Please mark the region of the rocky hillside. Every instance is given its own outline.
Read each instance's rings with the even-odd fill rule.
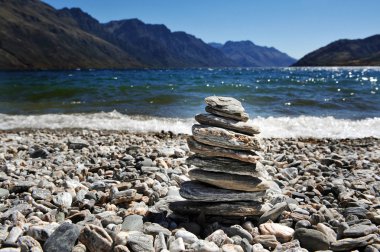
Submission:
[[[293,65],[296,66],[380,66],[380,35],[376,35],[363,39],[349,40],[347,39],[339,40],[329,44],[328,45],[310,53],[305,56]]]
[[[37,0],[0,0],[0,69],[57,69],[80,68],[115,68],[138,67],[142,65],[127,53],[118,47],[96,36],[84,31],[68,19],[61,19],[55,9]]]
[[[223,45],[210,45],[192,35],[182,32],[173,32],[163,25],[146,24],[137,19],[114,21],[103,24],[78,8],[66,8],[57,10],[39,0],[0,0],[0,69],[6,70],[19,69],[64,69],[87,68],[134,68],[149,67],[153,68],[182,67],[227,67],[242,66],[246,67],[257,66],[287,66],[294,63],[293,59],[273,48],[259,47],[248,41],[240,42],[228,42]]]
[[[259,46],[250,41],[239,41],[237,42],[229,41],[222,45],[216,43],[212,43],[213,46],[220,49],[226,56],[235,62],[240,66],[247,67],[283,67],[290,66],[297,61],[293,58],[292,58],[286,54],[272,47]]]

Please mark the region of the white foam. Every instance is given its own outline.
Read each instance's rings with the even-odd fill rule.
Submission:
[[[162,130],[189,134],[191,133],[191,127],[196,121],[192,118],[184,119],[134,116],[125,115],[115,111],[106,113],[105,112],[88,114],[54,114],[32,115],[14,115],[0,114],[0,129],[5,130],[9,129],[26,128],[39,129],[46,128],[51,129],[74,128],[82,128],[104,130],[127,130],[133,132],[158,132]],[[321,117],[301,116],[299,117],[268,117],[266,118],[260,117],[252,119],[251,122],[260,127],[262,137],[313,137],[320,138],[324,137],[337,138],[359,138],[372,136],[380,138],[380,117],[360,120],[337,119],[333,117]]]

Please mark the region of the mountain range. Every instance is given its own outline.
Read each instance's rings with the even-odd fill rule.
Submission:
[[[293,66],[380,66],[380,35],[376,35],[363,39],[358,39],[352,40],[346,39],[338,40],[310,53],[306,55],[294,64]]]
[[[210,67],[224,67],[289,66],[296,60],[273,48],[258,46],[249,41],[233,42],[229,41],[220,47],[208,44],[192,35],[182,32],[172,32],[164,25],[146,24],[137,19],[131,19],[102,23],[78,8],[66,8],[58,10],[38,0],[0,0],[0,69],[63,69],[86,68],[125,68]]]

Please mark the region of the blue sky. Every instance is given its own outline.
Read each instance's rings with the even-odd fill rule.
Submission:
[[[206,42],[224,42],[230,40],[250,40],[259,45],[273,46],[295,58],[299,58],[316,49],[340,38],[354,39],[367,37],[376,34],[380,34],[380,0],[232,0],[139,0],[45,0],[45,2],[57,8],[70,7],[79,7],[83,10],[102,22],[121,19],[138,18],[147,23],[164,24],[173,31],[183,31],[192,34]]]

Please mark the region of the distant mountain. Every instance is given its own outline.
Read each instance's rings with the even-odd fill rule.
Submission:
[[[55,9],[37,0],[0,0],[0,69],[58,69],[81,68],[117,68],[138,67],[143,66],[127,53],[118,47],[73,25],[74,21],[68,18],[62,20]]]
[[[376,35],[364,39],[360,39],[352,40],[345,39],[339,40],[329,44],[328,45],[310,53],[305,56],[298,61],[292,66],[380,66],[380,35]]]
[[[109,32],[115,35],[119,42],[120,47],[132,54],[141,62],[149,66],[156,67],[172,67],[217,66],[233,66],[235,63],[226,57],[223,53],[200,40],[192,35],[182,32],[172,32],[164,25],[156,25],[146,24],[137,19],[128,19],[130,20],[113,21],[104,25]]]
[[[214,43],[210,44],[213,46],[220,49],[226,56],[235,62],[240,66],[247,67],[281,67],[290,66],[297,61],[293,58],[292,58],[286,54],[272,47],[259,46],[250,41],[239,41],[237,42],[229,41],[220,47],[219,48],[220,44]]]
[[[222,44],[214,43],[210,45],[192,35],[182,32],[172,32],[164,25],[146,24],[137,19],[114,21],[103,24],[78,8],[66,8],[57,10],[39,0],[0,0],[0,69],[64,69],[87,68],[133,68],[152,67],[156,68],[177,67],[216,67],[251,66],[286,66],[295,62],[290,57],[273,48],[261,47],[247,41]]]

